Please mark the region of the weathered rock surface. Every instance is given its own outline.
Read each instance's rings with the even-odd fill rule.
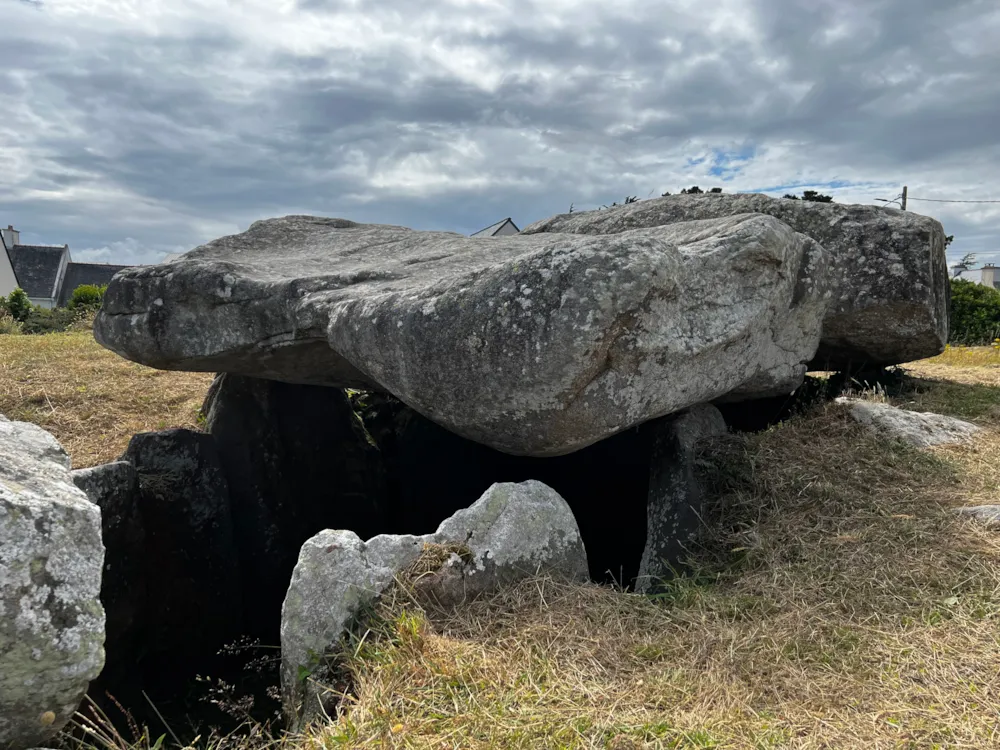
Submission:
[[[105,618],[99,599],[104,550],[101,542],[101,511],[71,482],[69,457],[54,438],[36,425],[10,421],[0,416],[0,748],[15,750],[37,746],[54,736],[69,720],[104,663]]]
[[[246,233],[216,240],[169,264],[124,270],[113,279],[94,327],[100,343],[132,360],[163,369],[222,371],[295,383],[385,389],[446,428],[509,453],[545,456],[571,452],[643,421],[730,394],[757,395],[792,390],[815,353],[828,300],[826,254],[818,244],[770,216],[743,215],[596,236],[543,234],[484,240],[443,233],[297,216],[254,223]]]
[[[848,406],[851,416],[859,423],[878,433],[907,442],[919,448],[968,442],[981,429],[974,424],[952,417],[931,413],[917,412],[901,409],[888,404],[871,402],[838,397],[837,402]]]
[[[823,324],[823,338],[815,360],[815,369],[842,369],[864,365],[885,366],[940,354],[947,340],[950,285],[944,247],[944,233],[939,221],[918,214],[874,206],[835,204],[773,198],[760,194],[703,194],[669,196],[602,210],[559,215],[528,226],[520,234],[567,233],[611,235],[635,229],[753,212],[770,215],[822,244],[829,254],[833,302]]]
[[[387,523],[384,512],[385,477],[379,453],[342,389],[297,385],[227,374],[216,377],[203,407],[207,432],[213,436],[227,481],[235,537],[240,557],[242,578],[249,583],[244,593],[244,630],[274,644],[278,636],[281,606],[302,544],[321,529],[346,528],[367,539],[385,530]]]
[[[555,491],[536,481],[493,485],[479,500],[442,523],[435,533],[422,536],[377,536],[364,543],[354,532],[327,530],[316,535],[303,546],[282,611],[282,692],[286,717],[292,729],[300,728],[326,710],[323,693],[324,663],[339,649],[341,640],[363,608],[374,601],[404,570],[416,562],[430,545],[440,555],[436,564],[428,566],[421,581],[422,593],[443,604],[453,604],[539,571],[582,581],[587,577],[586,553],[573,516],[567,504]]]
[[[701,522],[702,493],[695,474],[694,465],[698,443],[704,439],[726,434],[727,426],[720,411],[712,405],[705,404],[696,406],[673,418],[661,422],[657,427],[650,466],[647,518],[647,538],[636,583],[636,591],[643,593],[655,592],[661,580],[670,578],[695,538]]]
[[[1000,505],[985,505],[981,506],[960,507],[955,510],[960,514],[972,517],[989,529],[1000,530]]]

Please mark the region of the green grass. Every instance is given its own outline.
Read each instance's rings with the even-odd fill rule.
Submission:
[[[995,423],[1000,412],[1000,389],[995,386],[937,381],[930,387],[925,383],[919,383],[919,390],[901,404],[906,407],[921,411],[945,413],[976,422],[987,421]]]
[[[906,369],[913,378],[915,389],[900,401],[900,405],[922,411],[931,411],[949,414],[984,424],[1000,424],[1000,346],[982,347],[950,347],[940,356],[906,365]]]

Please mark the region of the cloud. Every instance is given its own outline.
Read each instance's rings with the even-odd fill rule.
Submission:
[[[129,237],[122,240],[110,242],[109,244],[99,247],[71,248],[72,260],[76,262],[124,264],[130,264],[155,263],[162,262],[167,255],[186,252],[192,248],[181,245],[152,245],[140,242],[133,238]]]
[[[999,252],[1000,204],[924,203],[915,198],[1000,199],[996,121],[1000,123],[1000,10],[984,2],[921,0],[735,0],[609,3],[592,0],[428,0],[424,3],[293,0],[48,0],[40,5],[0,0],[0,220],[18,225],[27,241],[70,243],[74,257],[144,263],[245,228],[256,219],[291,213],[311,213],[469,233],[508,215],[521,225],[569,208],[587,209],[635,194],[642,198],[694,184],[734,191],[822,190],[847,203],[894,197],[908,184],[912,209],[938,217],[956,237],[950,254],[978,253],[983,260]]]

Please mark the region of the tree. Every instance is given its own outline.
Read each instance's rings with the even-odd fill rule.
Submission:
[[[724,190],[720,187],[714,187],[708,192],[716,194],[721,194]]]
[[[820,194],[816,191],[810,190],[803,191],[802,200],[806,201],[828,203],[834,202],[832,196]]]
[[[28,316],[31,311],[32,306],[24,290],[19,287],[13,290],[7,298],[5,305],[10,314],[16,321],[23,322]]]
[[[683,189],[680,192],[680,194],[700,194],[704,192],[696,185],[689,188]]]
[[[829,203],[833,202],[832,196],[821,194],[813,190],[805,190],[802,195],[801,200],[815,202]],[[800,200],[798,196],[791,194],[785,194],[782,198],[794,200]]]
[[[959,262],[959,265],[963,266],[970,269],[977,263],[975,254],[971,253],[968,253],[963,256]],[[948,241],[946,237],[946,242],[945,247],[947,247]]]
[[[951,244],[954,239],[954,235],[947,235],[944,240],[944,244],[945,250]],[[972,258],[974,261],[974,255],[969,254]]]
[[[991,344],[1000,334],[1000,291],[985,285],[953,277],[950,281],[951,291],[951,299],[949,319],[950,327],[949,339],[952,343],[971,346]]]

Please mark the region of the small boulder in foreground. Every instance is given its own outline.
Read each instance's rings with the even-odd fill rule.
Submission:
[[[415,564],[436,558],[433,565],[425,565],[413,583],[421,599],[451,606],[532,574],[549,574],[578,581],[587,581],[588,567],[586,553],[572,510],[558,493],[538,481],[529,482],[493,484],[474,504],[444,521],[435,533],[426,535],[379,535],[365,542],[348,530],[326,530],[309,539],[302,548],[283,607],[281,636],[282,658],[282,697],[289,728],[296,731],[333,709],[325,704],[325,687],[329,685],[328,658],[335,655],[345,635],[364,609],[374,602],[400,574]]]

